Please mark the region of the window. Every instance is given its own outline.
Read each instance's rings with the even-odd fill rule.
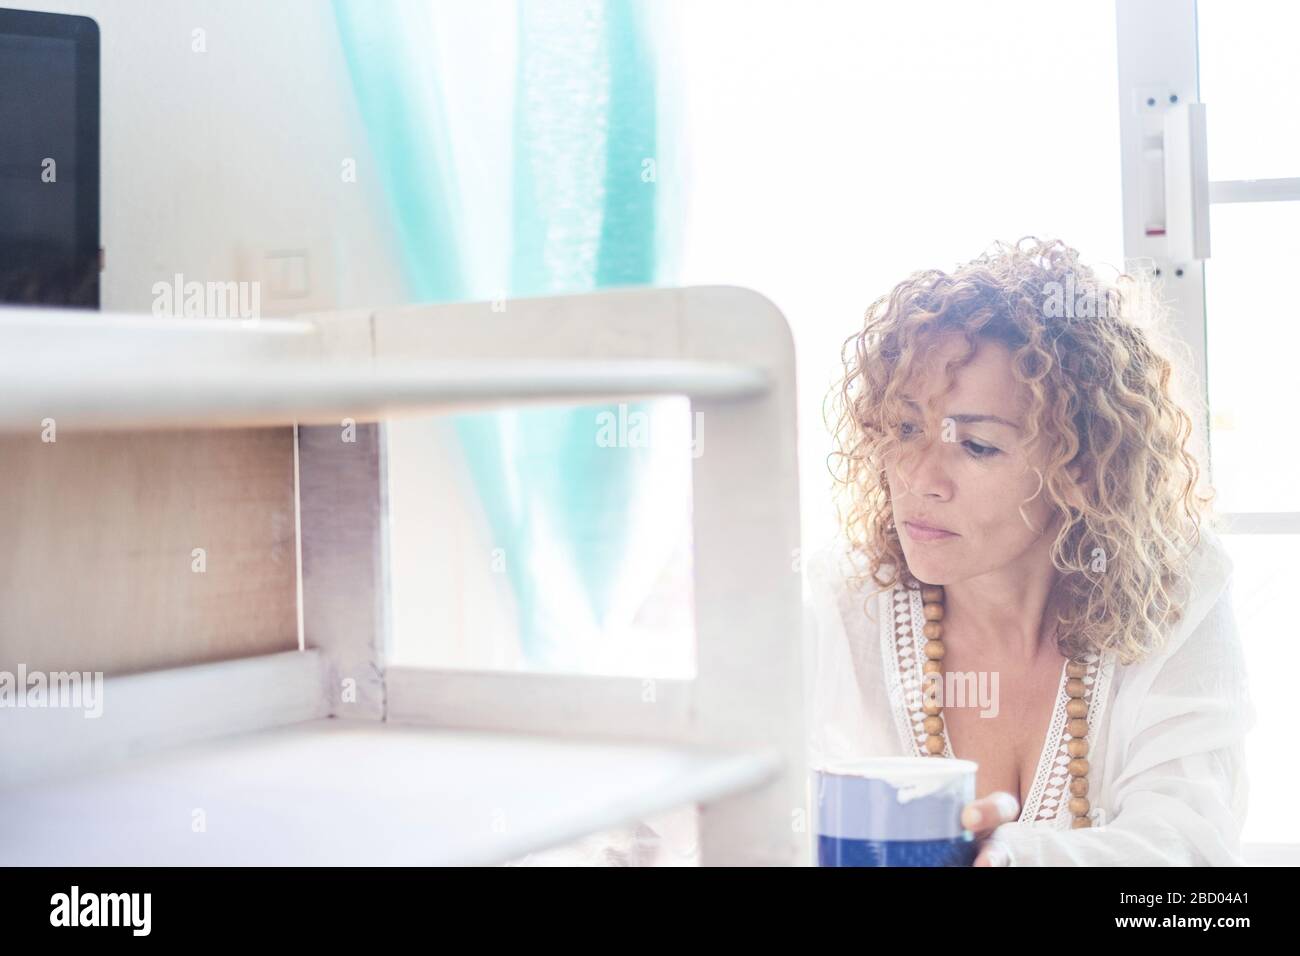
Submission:
[[[1206,259],[1171,256],[1163,237],[1146,237],[1135,219],[1143,186],[1134,157],[1153,146],[1152,130],[1124,120],[1126,252],[1130,259],[1148,257],[1175,276],[1180,323],[1202,367],[1209,414],[1208,431],[1211,471],[1235,569],[1234,602],[1259,721],[1247,744],[1251,802],[1245,832],[1248,860],[1300,863],[1300,827],[1286,801],[1295,775],[1276,760],[1275,729],[1290,721],[1289,698],[1272,692],[1270,678],[1292,650],[1298,632],[1288,605],[1286,569],[1300,543],[1300,468],[1283,386],[1294,378],[1291,360],[1300,344],[1296,301],[1287,288],[1293,232],[1300,223],[1300,128],[1292,120],[1294,99],[1300,92],[1300,71],[1289,47],[1300,22],[1300,10],[1284,4],[1231,4],[1218,0],[1160,0],[1147,4],[1119,5],[1121,103],[1134,102],[1149,90],[1187,91],[1204,104],[1206,167],[1210,253]]]

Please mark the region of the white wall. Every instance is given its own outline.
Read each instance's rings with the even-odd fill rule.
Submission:
[[[91,16],[101,32],[101,238],[107,252],[102,301],[105,311],[148,311],[153,301],[152,284],[182,272],[188,281],[262,280],[262,314],[273,315],[337,306],[388,304],[403,300],[395,250],[382,218],[385,207],[351,89],[329,4],[310,0],[222,0],[76,0],[19,2],[7,7]],[[263,266],[266,252],[301,251],[309,254],[310,295],[276,301]],[[357,183],[344,183],[340,168],[345,157],[357,159]],[[195,29],[205,30],[206,53],[193,51]]]

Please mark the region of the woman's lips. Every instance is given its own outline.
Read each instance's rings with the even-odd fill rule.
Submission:
[[[912,539],[925,542],[951,539],[960,536],[955,533],[905,521],[904,526]]]

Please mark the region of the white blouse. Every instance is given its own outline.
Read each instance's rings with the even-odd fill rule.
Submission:
[[[1243,737],[1256,722],[1232,605],[1230,582],[1233,564],[1219,538],[1204,528],[1193,559],[1191,601],[1164,648],[1144,661],[1122,666],[1112,652],[1089,659],[1084,694],[1089,703],[1089,799],[1096,811],[1093,828],[1071,829],[1068,802],[1065,660],[1057,699],[1031,789],[1018,821],[1000,826],[991,836],[1009,850],[1013,865],[1241,865],[1240,835],[1248,801]],[[814,769],[851,758],[924,754],[920,678],[922,609],[919,593],[897,586],[887,591],[869,583],[854,591],[846,583],[855,558],[841,536],[809,558],[805,570],[805,692],[809,763]],[[945,756],[954,756],[945,730]]]

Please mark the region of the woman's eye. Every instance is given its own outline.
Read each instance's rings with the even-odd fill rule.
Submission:
[[[963,444],[973,458],[989,458],[1001,453],[998,449],[991,446],[982,445],[972,440],[966,440]]]
[[[960,443],[972,458],[979,459],[986,459],[1001,454],[1000,450],[992,446],[984,445],[973,440],[965,440]],[[910,422],[902,422],[897,427],[901,439],[909,439],[921,433],[921,429]]]

